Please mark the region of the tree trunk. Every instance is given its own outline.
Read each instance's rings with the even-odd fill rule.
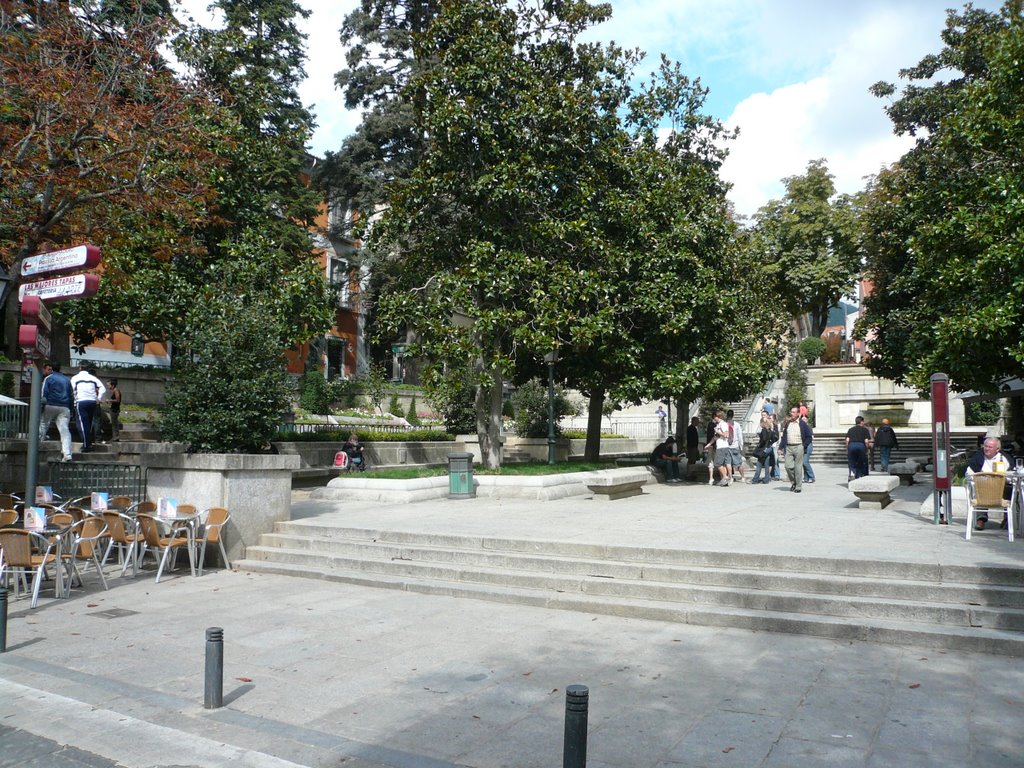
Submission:
[[[477,385],[475,404],[476,408],[477,430],[483,465],[488,469],[499,469],[501,465],[500,456],[502,416],[502,378],[499,370],[495,368],[487,369],[481,356],[477,362],[478,371],[487,375],[489,379],[488,385]]]
[[[677,447],[677,452],[681,453],[685,451],[686,430],[689,424],[689,402],[677,397],[675,403],[677,418],[676,417],[675,435]]]
[[[588,404],[588,420],[585,449],[585,460],[594,464],[600,460],[601,436],[601,427],[605,394],[603,388],[590,392]]]

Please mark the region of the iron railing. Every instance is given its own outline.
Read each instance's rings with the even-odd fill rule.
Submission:
[[[94,492],[107,492],[111,496],[126,495],[137,501],[145,500],[147,496],[147,470],[141,466],[128,464],[89,462],[59,462],[51,465],[51,485],[55,493],[66,500],[88,495]]]
[[[291,433],[304,434],[322,432],[336,432],[357,431],[361,429],[394,433],[402,433],[422,429],[422,427],[399,425],[390,425],[369,423],[315,424],[281,423],[278,428],[278,434]]]
[[[28,405],[1,404],[0,409],[0,438],[27,438],[29,409]]]

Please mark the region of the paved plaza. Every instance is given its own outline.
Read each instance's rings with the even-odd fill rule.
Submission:
[[[547,767],[561,765],[565,686],[579,682],[590,688],[588,766],[654,768],[710,766],[1024,766],[1024,663],[1021,659],[618,618],[268,575],[212,571],[194,580],[181,570],[158,585],[147,576],[112,580],[107,592],[93,585],[62,602],[47,594],[33,612],[24,599],[10,604],[8,652],[0,656],[0,766],[256,766],[344,766],[348,768]],[[818,482],[795,496],[786,485],[719,488],[693,485],[649,487],[643,497],[602,504],[580,498],[546,502],[489,499],[400,505],[296,500],[295,517],[337,517],[354,526],[606,542],[805,554],[809,556],[917,559],[930,562],[1021,563],[1024,542],[1008,543],[994,531],[965,543],[962,526],[934,527],[918,513],[927,488],[902,488],[896,505],[878,513],[855,509],[839,469],[821,468]],[[225,639],[225,708],[203,710],[205,628],[223,626]]]

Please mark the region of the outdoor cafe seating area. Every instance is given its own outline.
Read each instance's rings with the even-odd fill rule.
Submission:
[[[25,504],[16,493],[0,493],[0,586],[5,586],[15,599],[30,599],[30,607],[35,609],[41,598],[52,592],[53,599],[67,599],[77,592],[109,588],[111,578],[154,576],[156,584],[176,570],[180,553],[187,559],[190,576],[202,577],[208,546],[218,550],[224,567],[230,567],[223,536],[230,514],[226,508],[215,507],[200,511],[193,505],[171,499],[143,500],[101,492],[66,500],[58,498],[47,488],[39,488],[35,504]]]

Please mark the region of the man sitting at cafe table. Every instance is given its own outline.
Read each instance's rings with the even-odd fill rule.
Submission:
[[[969,462],[965,474],[969,476],[977,472],[989,473],[998,471],[1005,472],[1013,466],[1013,457],[1002,451],[999,439],[994,437],[989,437],[984,440],[982,444]],[[987,522],[987,512],[979,508],[975,528],[979,530],[984,530]],[[1009,499],[1012,490],[1008,484],[1004,491],[1004,498]],[[1007,519],[1005,515],[1000,528],[1006,529],[1007,525]]]

